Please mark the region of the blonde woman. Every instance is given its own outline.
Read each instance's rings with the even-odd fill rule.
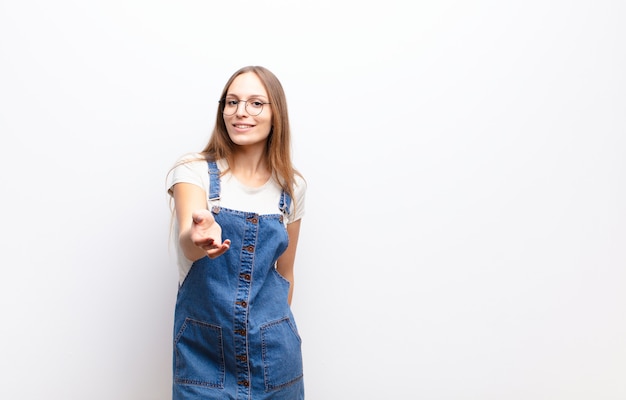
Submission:
[[[307,184],[292,164],[290,149],[290,131],[286,100],[282,85],[272,72],[261,66],[247,66],[235,72],[227,82],[220,96],[214,129],[208,143],[201,152],[182,156],[167,175],[167,187],[174,204],[174,237],[179,271],[179,287],[174,317],[173,399],[284,399],[295,400],[304,398],[301,340],[290,308],[294,285],[294,264]]]

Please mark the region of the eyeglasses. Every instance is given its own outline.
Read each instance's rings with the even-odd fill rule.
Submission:
[[[229,98],[225,98],[220,100],[221,109],[223,114],[227,116],[233,115],[237,112],[240,102],[245,103],[245,111],[251,116],[256,116],[260,114],[263,110],[263,105],[272,103],[267,102],[263,102],[262,100],[253,98],[246,100],[240,100]]]

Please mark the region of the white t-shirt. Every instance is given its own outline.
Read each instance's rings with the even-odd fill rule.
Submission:
[[[263,185],[259,187],[247,187],[229,172],[221,177],[219,205],[224,208],[260,214],[280,214],[279,204],[282,188],[272,177]],[[167,189],[169,194],[176,183],[188,183],[197,185],[205,191],[209,210],[214,205],[218,205],[216,201],[209,201],[208,197],[210,184],[208,169],[208,163],[198,154],[190,154],[182,157],[180,161],[194,160],[178,164],[167,176]],[[293,197],[289,215],[285,216],[284,223],[288,224],[298,220],[304,215],[305,203],[306,182],[300,177],[296,176]],[[176,249],[179,272],[179,282],[182,283],[193,263],[184,256],[177,239],[179,231],[175,213],[172,237],[172,241]],[[218,160],[217,165],[220,171],[225,171],[228,167],[226,160]]]

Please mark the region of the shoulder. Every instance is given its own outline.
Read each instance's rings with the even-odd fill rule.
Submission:
[[[290,212],[287,223],[295,222],[303,217],[305,213],[305,197],[307,189],[307,183],[303,176],[296,174],[294,178],[293,193],[293,205]]]
[[[207,161],[204,156],[198,153],[189,153],[180,157],[176,162],[172,168],[170,172],[176,174],[182,174],[189,173],[200,174],[198,173],[204,174],[208,170],[208,166]]]
[[[167,187],[168,191],[177,183],[191,183],[199,186],[206,190],[206,186],[205,179],[207,179],[208,169],[207,162],[204,156],[198,153],[188,153],[178,158],[167,174]]]
[[[203,154],[195,152],[192,152],[184,154],[177,159],[174,165],[175,166],[190,164],[197,164],[201,163],[206,165],[207,161],[206,157]]]
[[[304,197],[305,194],[307,189],[307,183],[303,176],[296,174],[294,177],[294,188],[293,186],[294,197],[298,198],[300,197]]]

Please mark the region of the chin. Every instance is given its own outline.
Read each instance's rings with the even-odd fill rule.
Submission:
[[[267,136],[262,138],[254,137],[248,137],[244,135],[230,135],[230,138],[232,142],[236,145],[243,146],[249,146],[254,145],[265,144],[267,140]]]

